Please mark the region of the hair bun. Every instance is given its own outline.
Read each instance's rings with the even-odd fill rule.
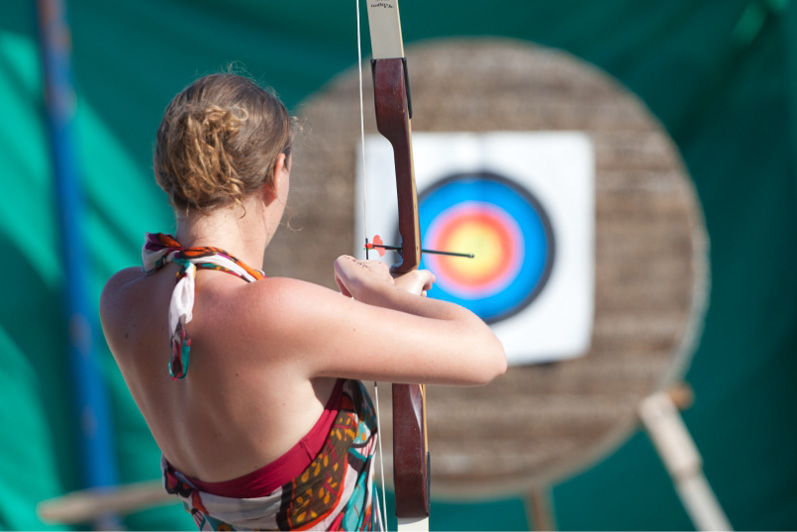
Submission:
[[[196,209],[205,213],[221,205],[242,203],[243,198],[273,180],[273,169],[279,154],[289,150],[293,139],[292,123],[287,111],[277,98],[248,79],[234,74],[214,74],[200,79],[176,96],[167,108],[158,131],[155,158],[156,175],[160,185],[168,195],[173,206],[180,209]]]
[[[238,107],[231,109],[225,109],[217,105],[209,105],[205,107],[198,109],[193,113],[193,117],[200,125],[202,131],[206,137],[219,138],[229,138],[237,134],[242,124],[246,119],[248,114],[245,110]]]

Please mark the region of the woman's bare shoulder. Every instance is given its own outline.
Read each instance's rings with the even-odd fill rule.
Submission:
[[[125,284],[138,279],[144,278],[146,274],[141,267],[128,267],[119,271],[109,278],[105,285],[104,291],[109,289],[113,290]]]
[[[146,275],[141,268],[131,267],[122,270],[114,274],[105,284],[102,291],[100,301],[100,307],[101,313],[104,309],[108,310],[109,306],[115,307],[118,306],[119,300],[125,296],[125,288],[137,280],[143,279]]]
[[[340,317],[346,313],[345,303],[351,300],[339,292],[314,283],[286,277],[270,277],[244,287],[240,296],[234,300],[236,321],[261,334],[269,336],[277,335],[289,342],[293,339],[322,334],[325,323],[331,317]]]
[[[294,314],[299,313],[308,306],[342,297],[340,293],[330,289],[314,283],[286,277],[268,277],[246,287],[246,301],[240,301],[258,313],[276,313],[286,318],[290,318]]]

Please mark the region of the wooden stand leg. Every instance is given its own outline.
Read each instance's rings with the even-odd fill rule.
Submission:
[[[156,480],[120,486],[111,487],[103,489],[97,488],[71,493],[59,498],[42,501],[37,508],[37,512],[41,520],[48,523],[77,524],[102,519],[110,513],[122,515],[160,505],[179,503],[179,499],[175,496],[168,494],[163,487],[161,481]]]
[[[639,415],[656,449],[673,480],[677,492],[685,508],[697,530],[733,530],[717,500],[702,471],[702,460],[694,443],[670,395],[665,392],[659,392],[643,400],[640,404]]]
[[[526,506],[529,524],[532,524],[534,530],[538,532],[545,531],[552,531],[556,530],[556,523],[551,490],[549,486],[541,486],[540,487],[532,488],[529,492]]]

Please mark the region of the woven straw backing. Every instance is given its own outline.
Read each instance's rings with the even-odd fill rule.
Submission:
[[[429,387],[427,405],[434,493],[458,496],[521,491],[571,474],[618,446],[637,424],[635,409],[642,398],[683,376],[702,322],[708,284],[707,239],[699,204],[678,152],[666,132],[635,96],[597,69],[566,54],[512,41],[496,40],[452,40],[420,44],[407,50],[416,132],[579,130],[591,135],[596,161],[595,318],[591,348],[584,358],[559,363],[511,368],[505,376],[482,388]],[[335,258],[356,248],[353,232],[355,209],[353,189],[360,129],[357,69],[339,77],[303,104],[299,112],[306,131],[296,145],[289,214],[292,230],[283,230],[268,249],[267,266],[270,275],[290,275],[333,287],[332,264]],[[383,437],[389,451],[392,435],[389,385],[381,387]],[[370,70],[365,66],[365,133],[375,133]]]

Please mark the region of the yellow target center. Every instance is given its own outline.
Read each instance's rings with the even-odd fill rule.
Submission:
[[[476,220],[459,224],[447,234],[444,244],[446,250],[474,253],[474,259],[467,259],[447,257],[440,257],[441,264],[449,274],[459,279],[481,279],[488,278],[501,268],[502,257],[506,257],[505,240],[496,227],[488,225]]]

